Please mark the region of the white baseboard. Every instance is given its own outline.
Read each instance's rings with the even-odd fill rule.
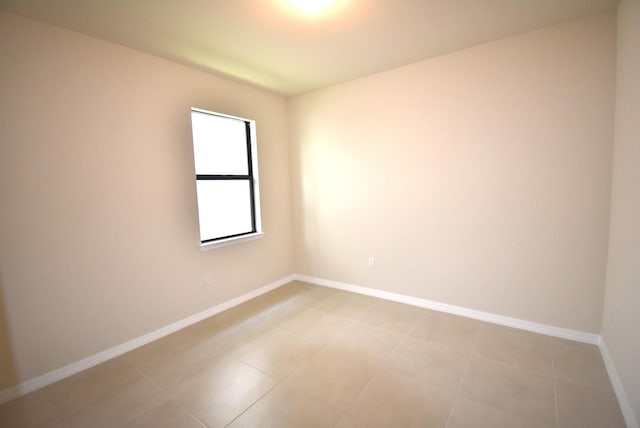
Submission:
[[[0,404],[7,402],[17,397],[39,389],[58,381],[128,352],[219,313],[273,290],[294,280],[295,275],[290,275],[284,278],[220,304],[212,307],[166,326],[121,344],[75,362],[32,379],[28,380],[17,385],[0,391]]]
[[[524,330],[547,335],[596,345],[600,344],[600,336],[596,334],[563,328],[490,313],[420,298],[339,282],[303,275],[296,274],[294,279],[314,284],[384,299],[452,314]]]
[[[609,352],[608,348],[604,339],[601,339],[600,344],[600,351],[610,379],[620,406],[626,424],[628,428],[639,428],[638,421],[635,415],[633,408],[630,403],[627,395],[624,389],[613,360]]]

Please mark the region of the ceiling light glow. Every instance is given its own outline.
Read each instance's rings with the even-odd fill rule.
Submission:
[[[296,8],[302,11],[306,14],[310,16],[316,15],[329,7],[335,0],[289,0],[289,3]]]

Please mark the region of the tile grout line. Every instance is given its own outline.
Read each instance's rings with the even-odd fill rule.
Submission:
[[[283,379],[278,379],[277,377],[270,373],[258,367],[251,363],[246,361],[239,356],[234,356],[233,359],[252,368],[269,377],[273,379],[278,383]]]
[[[143,377],[149,381],[164,397],[164,402],[170,401],[176,404],[180,408],[197,421],[204,427],[208,427],[205,423],[188,409],[167,390],[158,384],[146,373],[139,367],[135,366],[124,358],[123,358],[127,364],[128,364]],[[151,412],[154,408],[151,408],[146,411],[128,422],[132,422],[146,414]]]
[[[473,356],[475,352],[476,347],[482,326],[480,325],[476,333],[465,369],[459,383],[454,400],[453,400],[449,414],[445,423],[445,428],[447,428],[450,422],[456,404],[459,398],[463,383],[467,375],[471,362]]]
[[[380,372],[386,367],[384,363],[380,368],[379,367],[369,380],[362,388],[344,412],[342,417],[347,416],[351,417],[359,421],[361,421],[349,413],[349,411],[353,405],[358,399],[362,394],[367,387]],[[417,323],[419,314],[413,322],[411,326],[394,347],[390,353],[391,357],[404,341],[410,334],[413,329]],[[352,320],[352,324],[357,322],[370,327],[372,326],[359,320],[359,316],[357,320]],[[340,423],[339,419],[334,426],[334,428]],[[369,426],[368,422],[366,425]],[[389,331],[384,329],[382,330]]]
[[[357,399],[362,391],[371,381],[377,374],[379,370],[378,370],[367,383],[363,386],[362,390],[358,393],[351,404],[347,408],[343,410],[323,400],[317,399],[322,402],[328,406],[342,411],[340,418],[338,418],[333,426],[335,428],[345,416],[349,416],[348,411],[352,405]],[[359,314],[356,318],[342,317],[350,322],[348,324],[343,331],[357,323],[359,323],[359,317],[363,314]],[[330,341],[323,346],[323,349],[328,348],[332,343],[336,341],[337,335],[335,335]],[[331,312],[327,312],[335,315],[337,314]]]
[[[237,415],[230,421],[224,426],[227,427],[234,423],[235,421],[251,409],[267,395],[284,383],[286,379],[290,377],[307,362],[301,364],[286,375],[282,379],[278,379],[262,370],[243,360],[238,356],[233,357],[243,363],[258,370],[263,373],[273,378],[277,381],[273,387],[268,390],[258,398],[245,409]],[[284,334],[291,334],[279,326],[276,326],[272,329]],[[309,360],[320,352],[327,347],[327,344],[323,344],[313,355],[309,357]],[[305,311],[312,308],[307,307]]]
[[[237,415],[234,418],[224,425],[224,427],[227,427],[234,423],[235,421],[247,412],[259,402],[267,395],[270,393],[284,382],[284,380],[289,376],[285,376],[282,380],[278,381],[275,385],[259,397],[246,408]]]
[[[356,396],[346,409],[342,410],[342,415],[338,418],[333,426],[335,428],[345,416],[353,417],[348,413],[350,408],[355,402],[362,392],[378,373],[380,369],[378,369],[369,380],[363,387],[362,389]],[[357,323],[364,324],[358,320],[362,314],[367,311],[366,310],[354,318],[350,318],[344,317],[350,321],[347,327],[345,327],[343,331]],[[336,340],[337,335],[332,338],[333,339],[322,348],[327,347]],[[321,401],[329,406],[331,407],[335,407],[327,402]]]
[[[252,408],[266,396],[278,387],[284,383],[286,379],[290,377],[299,367],[293,370],[288,374],[280,379],[258,367],[242,359],[240,353],[239,353],[231,358],[254,369],[275,380],[275,384],[261,395],[248,406],[224,425],[225,427],[229,426]],[[281,326],[277,325],[267,331],[271,333],[279,332],[281,334],[291,335],[291,333],[281,328]],[[194,415],[178,401],[177,403],[188,413],[206,426],[206,424]],[[312,306],[308,307],[305,305],[301,305],[301,309],[305,312],[311,309],[315,309]],[[323,344],[314,354],[315,355],[327,346],[327,344]]]
[[[249,366],[259,371],[276,380],[276,383],[269,389],[243,410],[223,427],[227,427],[234,423],[238,419],[252,408],[266,396],[278,387],[283,384],[285,380],[291,376],[302,364],[298,367],[280,379],[278,379],[262,370],[247,362],[243,360],[238,356],[232,357],[240,362]],[[276,326],[274,329],[286,333],[285,331]],[[324,346],[321,348],[319,349],[324,349]]]
[[[280,379],[278,379],[269,374],[237,357],[233,357],[239,361],[252,367],[268,375],[273,378],[277,381],[275,385],[263,394],[252,403],[229,422],[224,426],[226,427],[230,426],[234,422],[252,408],[268,394],[284,383],[286,379],[290,377],[307,362],[301,364],[289,373]],[[325,344],[317,350],[309,359],[313,358],[319,352],[326,348],[327,344]],[[283,333],[288,333],[278,327],[274,327]]]
[[[189,415],[197,421],[204,427],[208,427],[209,426],[179,400],[176,397],[176,392],[172,392],[158,384],[157,382],[141,369],[145,365],[139,366],[135,365],[127,360],[124,356],[120,356],[125,362],[143,377],[149,381],[164,397],[164,401],[170,401],[174,403]],[[277,379],[261,370],[240,359],[238,355],[230,356],[230,360],[234,360],[247,365],[261,372],[277,381]],[[278,381],[274,386],[274,387],[268,390],[246,409],[233,419],[229,424],[257,402],[279,384]],[[153,409],[148,409],[147,411],[128,422],[130,422],[152,410]],[[172,353],[167,359],[178,353],[177,351]],[[198,340],[198,344],[202,343],[202,341]],[[194,378],[191,382],[197,382]]]
[[[132,368],[153,385],[154,389],[155,388],[161,393],[166,396],[167,399],[169,399],[173,400],[173,396],[167,389],[163,387],[159,384],[139,367],[135,366],[132,364],[127,362]]]

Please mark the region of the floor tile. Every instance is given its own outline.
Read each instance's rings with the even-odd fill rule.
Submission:
[[[233,355],[227,355],[219,347],[206,343],[202,343],[195,346],[176,353],[166,358],[154,361],[139,368],[142,373],[150,379],[163,390],[167,392],[171,392],[183,388],[187,385],[195,381],[200,374],[233,358]]]
[[[301,394],[323,401],[333,407],[346,410],[381,366],[381,363],[376,360],[370,360],[364,355],[341,349],[337,347],[331,347],[323,350],[315,355],[310,361],[303,365],[284,381],[285,384]]]
[[[561,428],[622,428],[626,427],[622,414],[614,393],[591,387],[573,384],[569,382],[561,381],[557,381],[558,416]]]
[[[247,308],[244,304],[204,319],[183,329],[186,332],[205,338],[211,337],[240,325],[247,322],[257,315],[253,309]]]
[[[433,342],[428,342],[407,336],[395,351],[388,365],[389,369],[426,382],[435,387],[442,388],[456,394],[469,359],[469,355],[443,346]]]
[[[253,320],[252,320],[256,329],[261,328],[264,330],[271,330],[289,322],[295,317],[309,310],[310,306],[286,304],[286,303],[280,303],[263,312]]]
[[[196,381],[174,394],[173,398],[210,428],[223,427],[233,420],[275,386],[277,381],[266,374],[238,360],[232,360],[199,375]]]
[[[402,335],[379,327],[375,327],[367,324],[355,321],[347,324],[336,334],[335,339],[327,345],[330,348],[336,348],[344,352],[355,354],[360,358],[370,361],[377,361],[382,363],[388,360],[402,339]]]
[[[275,330],[255,340],[253,344],[246,351],[239,354],[238,358],[250,365],[259,369],[277,379],[282,379],[303,363],[309,360],[314,354],[320,350],[321,346],[316,343],[311,342],[301,337],[296,337],[283,331]]]
[[[289,284],[210,317],[184,329],[193,332],[205,338],[213,338],[221,334],[238,336],[247,335],[258,335],[275,327],[277,323],[286,320],[295,314],[307,310],[306,306],[297,305],[292,301],[295,295],[303,292],[297,287]],[[303,293],[313,295],[312,291]]]
[[[344,415],[335,427],[336,428],[374,428],[369,425],[361,421],[360,421],[349,415]]]
[[[343,412],[319,400],[300,393],[283,385],[279,385],[230,424],[230,428],[248,427],[253,428],[274,428],[293,427],[316,428],[331,428],[335,426]]]
[[[35,415],[27,413],[22,413],[10,415],[0,415],[0,426],[4,427],[19,428],[62,428],[63,426],[52,412],[47,412]]]
[[[411,337],[433,342],[446,346],[458,351],[470,353],[474,344],[476,337],[482,322],[458,316],[427,310],[421,310],[419,315],[410,333]]]
[[[392,331],[399,334],[406,334],[414,324],[418,315],[419,309],[412,306],[390,301],[378,300],[361,315],[358,318],[359,321],[378,327]]]
[[[319,346],[325,345],[331,341],[345,324],[351,322],[343,317],[311,308],[291,317],[285,322],[279,324],[278,328],[294,336],[300,337]]]
[[[398,373],[382,370],[375,377],[365,388],[348,411],[349,414],[375,428],[416,427],[444,427],[455,397],[454,393],[439,388]]]
[[[0,415],[11,412],[18,411],[34,414],[43,413],[51,410],[52,408],[44,393],[40,390],[21,396],[4,404],[0,404]]]
[[[447,424],[447,428],[495,428],[499,427],[518,428],[541,428],[537,421],[511,413],[505,410],[487,406],[480,403],[462,398],[457,398],[453,409]],[[555,421],[553,424],[548,427],[555,427]]]
[[[61,426],[46,398],[41,391],[36,391],[0,405],[0,426],[4,427],[25,428],[30,428],[61,427]]]
[[[558,379],[581,385],[602,389],[611,392],[612,388],[601,354],[597,346],[560,339],[553,338],[552,341],[552,351],[555,374]]]
[[[277,312],[281,311],[289,308],[277,308],[266,306],[256,304],[251,301],[208,318],[188,327],[183,331],[197,335],[206,340],[220,340],[223,338],[234,337],[255,336],[269,329],[269,319],[275,317]],[[255,308],[256,305],[260,308]]]
[[[117,384],[127,380],[134,373],[135,369],[123,359],[119,357],[110,360],[64,379],[42,389],[42,391],[51,405],[55,407],[73,399],[80,395],[90,395],[98,393],[107,389],[113,384]]]
[[[458,397],[471,401],[529,420],[541,426],[553,426],[555,422],[555,406],[553,377],[544,375],[525,369],[487,359],[473,355],[463,379]]]
[[[127,428],[206,428],[206,426],[189,413],[182,407],[174,401],[166,400],[133,420],[125,424]]]
[[[359,317],[376,302],[375,298],[342,291],[337,291],[319,304],[315,308],[320,310],[329,312],[350,319],[356,319]]]
[[[141,415],[165,399],[164,395],[149,381],[143,376],[137,373],[133,373],[125,379],[99,391],[94,391],[89,395],[81,394],[59,406],[54,406],[54,412],[65,427],[71,428],[98,427],[114,427],[121,426]]]
[[[479,355],[486,358],[510,364],[548,375],[552,375],[551,341],[550,337],[498,325],[484,324],[479,330],[474,350]]]

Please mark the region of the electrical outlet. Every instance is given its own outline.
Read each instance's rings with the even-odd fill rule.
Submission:
[[[205,284],[210,285],[213,283],[213,274],[211,273],[207,273],[205,276],[204,280]]]
[[[368,260],[368,267],[371,268],[375,268],[375,258],[373,257],[369,257]]]

